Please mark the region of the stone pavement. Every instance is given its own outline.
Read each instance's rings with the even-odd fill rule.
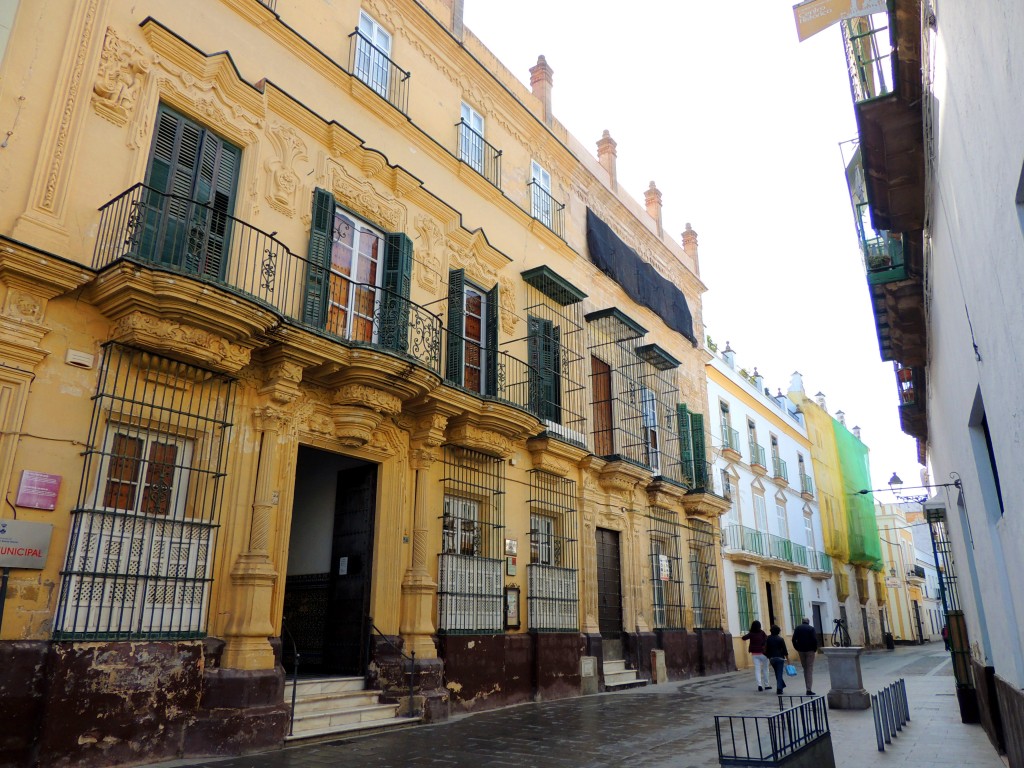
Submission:
[[[345,738],[242,757],[168,762],[150,768],[327,768],[337,766],[400,768],[407,766],[464,766],[473,768],[630,765],[639,768],[699,768],[718,766],[713,714],[769,714],[778,710],[774,693],[757,693],[750,669],[735,673],[566,700],[529,704],[452,718],[448,722],[358,738]],[[936,644],[865,653],[861,660],[865,687],[870,694],[901,677],[905,678],[912,720],[882,754],[877,751],[871,711],[829,711],[836,766],[865,766],[1005,768],[980,726],[960,723],[949,654]],[[823,695],[828,690],[827,661],[819,654],[815,667],[815,690]],[[802,674],[792,680],[790,690],[803,685]]]

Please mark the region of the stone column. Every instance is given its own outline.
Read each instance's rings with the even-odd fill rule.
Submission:
[[[272,407],[256,410],[254,417],[256,430],[261,435],[248,549],[238,556],[230,575],[234,589],[229,606],[230,617],[225,633],[225,646],[222,662],[224,667],[238,669],[273,669],[275,661],[269,638],[275,633],[271,617],[273,589],[277,579],[277,572],[270,557],[269,548],[273,512],[277,504],[274,491],[278,475],[277,446],[283,414]]]
[[[437,588],[436,582],[431,578],[427,565],[429,527],[430,479],[430,469],[438,459],[437,448],[420,446],[410,452],[410,462],[415,474],[415,489],[412,534],[412,554],[411,563],[403,578],[400,633],[405,643],[406,652],[415,651],[418,659],[436,659],[436,650],[432,637],[435,631],[433,603]]]
[[[870,696],[863,686],[860,659],[863,647],[832,647],[822,649],[828,662],[831,684],[831,688],[827,695],[829,709],[867,709],[871,706]]]

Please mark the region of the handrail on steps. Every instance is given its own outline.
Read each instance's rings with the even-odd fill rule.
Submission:
[[[411,662],[409,677],[409,700],[406,717],[418,717],[413,710],[414,692],[414,680],[417,673],[416,666],[416,654],[415,650],[410,651],[411,656],[407,654],[400,648],[374,624],[372,616],[367,616],[367,622],[370,628],[371,636],[374,632],[381,637],[385,642],[403,658]],[[366,656],[366,667],[369,668],[371,649],[368,642]]]
[[[297,644],[293,635],[287,625],[287,620],[284,616],[282,619],[282,629],[287,635],[292,645],[293,651],[292,690],[290,719],[288,736],[293,736],[296,704],[297,688],[297,682],[300,660],[300,655],[297,648]]]

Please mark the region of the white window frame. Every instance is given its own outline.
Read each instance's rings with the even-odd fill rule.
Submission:
[[[776,513],[777,523],[779,530],[779,536],[784,539],[790,539],[789,533],[788,516],[788,512],[785,504],[776,500]]]
[[[478,500],[457,496],[446,495],[444,499],[443,540],[442,551],[447,554],[456,554],[475,557],[482,556],[482,539],[480,525],[481,504]]]
[[[815,542],[813,514],[809,511],[804,513],[804,526],[806,541],[806,547],[809,549],[816,549]]]
[[[554,540],[556,532],[556,523],[555,519],[547,515],[531,513],[530,517],[531,537],[531,562],[541,565],[554,566],[559,565],[555,560],[555,553]]]
[[[655,475],[660,474],[660,438],[658,420],[658,402],[655,392],[648,387],[640,386],[640,400],[641,422],[643,431],[642,436],[649,466]]]
[[[331,286],[328,291],[328,329],[346,339],[374,343],[378,342],[379,324],[373,321],[379,316],[387,245],[383,232],[369,225],[363,220],[336,205],[332,223],[331,262],[329,266]],[[349,221],[352,231],[352,252],[349,266],[350,274],[346,275],[336,268],[333,259],[335,244],[340,242],[339,218]],[[361,250],[368,239],[376,239],[376,274],[372,282],[363,283],[357,280],[359,264],[366,257]],[[357,292],[362,288],[371,290],[373,295],[372,316],[357,312]],[[346,294],[347,308],[334,301],[333,283],[336,279],[349,282]],[[370,338],[353,337],[353,321],[357,316],[370,322]],[[344,328],[334,328],[330,321],[331,307],[337,307],[345,311]]]
[[[361,10],[359,15],[358,30],[362,36],[357,36],[354,75],[382,97],[387,99],[390,87],[390,62],[392,39],[391,34],[369,14]]]
[[[531,160],[531,180],[534,184],[531,196],[531,215],[549,228],[552,228],[554,203],[551,194],[551,174],[535,160]]]
[[[766,502],[763,493],[754,492],[753,497],[754,515],[755,529],[763,533],[768,533],[768,526],[766,508]]]
[[[484,174],[485,147],[484,142],[484,119],[482,115],[463,101],[461,107],[461,117],[463,124],[461,128],[462,134],[460,138],[460,159],[479,173]]]
[[[468,281],[464,284],[463,297],[463,355],[461,372],[463,385],[468,389],[469,387],[466,381],[466,370],[469,365],[469,349],[471,344],[479,348],[479,387],[471,390],[475,392],[484,393],[488,392],[488,357],[493,352],[487,348],[487,341],[489,328],[487,324],[488,312],[488,291]],[[480,340],[470,340],[468,333],[469,302],[471,293],[480,297]]]

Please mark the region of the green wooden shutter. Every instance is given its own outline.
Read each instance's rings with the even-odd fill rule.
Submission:
[[[540,418],[555,423],[561,423],[560,370],[560,329],[554,326],[551,320],[528,316],[528,349],[530,410]]]
[[[499,299],[499,286],[495,285],[491,290],[486,293],[486,326],[485,330],[486,350],[486,381],[485,394],[495,396],[499,394],[498,380],[498,321]]]
[[[379,327],[379,343],[384,347],[401,352],[408,352],[410,306],[409,302],[413,253],[412,241],[403,233],[392,233],[387,235],[384,261],[383,280],[384,290],[381,303],[381,315]]]
[[[335,202],[333,195],[325,190],[317,188],[314,193],[312,217],[308,255],[305,299],[303,317],[303,323],[318,328],[324,328],[326,321],[330,268]]]
[[[708,482],[705,447],[704,420],[703,414],[697,413],[690,413],[692,447],[694,466],[694,487],[698,490],[706,490]]]
[[[197,229],[203,233],[202,248],[197,251],[194,246],[196,239],[194,235],[190,238],[189,270],[216,279],[223,277],[225,259],[230,243],[231,216],[233,209],[237,174],[240,156],[239,150],[214,135],[204,131],[202,141],[193,194],[193,198],[199,205],[193,206],[192,224],[194,233]]]
[[[461,386],[463,379],[463,347],[465,275],[464,270],[458,269],[449,271],[448,310],[446,364],[446,379]]]
[[[693,457],[693,448],[690,415],[686,404],[680,403],[677,407],[677,433],[679,437],[680,455],[683,473],[688,485],[693,488],[695,479]]]

